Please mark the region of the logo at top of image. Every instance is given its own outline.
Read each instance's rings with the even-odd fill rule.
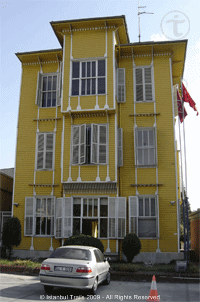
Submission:
[[[185,38],[188,34],[190,29],[190,21],[186,14],[183,13],[179,11],[174,10],[174,11],[169,12],[162,18],[161,25],[161,30],[165,37],[171,40],[176,40]]]

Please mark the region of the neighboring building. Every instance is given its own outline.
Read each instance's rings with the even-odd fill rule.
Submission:
[[[13,186],[14,168],[9,168],[7,169],[0,169],[0,247],[1,245],[1,239],[3,227],[3,225],[7,219],[11,217],[12,211],[12,202]]]
[[[195,258],[198,260],[200,260],[200,242],[199,238],[200,232],[200,209],[196,209],[198,210],[193,212],[189,215],[190,222],[191,240],[191,250],[193,250],[195,254]]]
[[[180,258],[179,247],[178,164],[175,136],[175,119],[173,93],[173,85],[179,84],[183,74],[186,52],[187,40],[159,42],[130,43],[124,16],[50,22],[61,45],[61,49],[16,53],[22,64],[22,75],[17,144],[14,201],[20,205],[13,209],[14,215],[20,219],[24,232],[20,246],[15,250],[15,254],[26,257],[35,256],[45,256],[63,243],[65,238],[73,234],[84,233],[100,238],[104,245],[106,253],[112,256],[118,256],[122,240],[127,233],[134,232],[139,236],[142,244],[141,254],[135,258],[139,261],[167,262]]]

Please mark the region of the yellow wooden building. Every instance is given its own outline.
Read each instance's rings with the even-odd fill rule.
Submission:
[[[82,233],[97,237],[103,242],[105,252],[112,256],[119,256],[122,240],[127,233],[134,232],[139,236],[142,246],[141,254],[134,258],[137,261],[168,262],[180,258],[179,247],[179,182],[178,161],[175,136],[175,124],[176,106],[173,95],[173,86],[180,83],[180,78],[183,74],[187,40],[159,42],[130,43],[126,23],[125,16],[59,21],[50,23],[61,45],[61,49],[16,53],[22,64],[22,72],[17,141],[15,175],[13,215],[20,219],[23,231],[21,244],[15,251],[15,255],[26,257],[45,257],[53,250],[64,243],[64,239],[74,234]]]

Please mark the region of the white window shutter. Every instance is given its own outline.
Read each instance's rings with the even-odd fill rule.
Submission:
[[[57,73],[57,85],[56,98],[56,102],[57,106],[60,106],[61,104],[61,88],[62,90],[61,86],[62,82],[61,84],[62,75],[61,77],[61,72],[59,73]]]
[[[136,68],[135,71],[135,78],[136,86],[135,84],[136,92],[136,101],[144,101],[143,90],[143,69],[141,68]]]
[[[55,210],[55,220],[56,218],[55,225],[55,238],[62,238],[62,228],[63,220],[62,215],[63,211],[62,207],[63,209],[63,198],[58,198],[56,199]]]
[[[42,88],[42,74],[39,72],[38,71],[37,84],[36,97],[35,104],[39,106],[41,106],[42,96],[42,90],[41,92]]]
[[[129,233],[135,233],[138,237],[138,197],[136,196],[129,196]]]
[[[63,238],[67,238],[71,236],[72,236],[72,224],[73,220],[72,207],[72,198],[70,197],[65,197],[67,198],[63,198],[64,203],[63,212],[64,216],[63,221]]]
[[[101,164],[106,164],[107,162],[107,147],[108,149],[107,143],[108,139],[107,138],[107,125],[98,125],[99,139],[99,147],[98,154],[99,152],[98,163]]]
[[[72,126],[72,164],[79,164],[79,139],[80,141],[79,134],[79,130],[80,126],[79,125],[76,125]]]
[[[124,103],[126,101],[125,96],[125,89],[126,91],[125,84],[125,68],[118,68],[117,71],[117,83],[118,95],[117,99],[119,103]]]
[[[54,140],[54,134],[52,133],[47,133],[46,136],[46,150],[45,167],[47,169],[52,169],[53,167],[53,156]]]
[[[34,234],[34,197],[26,197],[25,200],[25,215],[24,232],[24,236],[33,236]]]
[[[117,221],[116,216],[117,215],[116,206],[117,198],[115,197],[110,197],[108,200],[108,211],[109,227],[109,238],[116,238],[116,231],[117,227],[116,225]]]
[[[117,208],[118,224],[118,232],[117,237],[120,238],[124,238],[126,234],[126,198],[124,197],[119,197],[117,198],[118,202]]]
[[[123,165],[123,128],[118,128],[118,167],[124,166]]]
[[[148,101],[152,101],[152,80],[151,71],[151,67],[147,67],[149,68],[144,68],[144,72],[145,88],[145,100]]]
[[[98,163],[98,145],[99,147],[98,140],[98,125],[96,124],[91,124],[91,163],[96,164]]]
[[[43,132],[42,134],[38,134],[37,137],[37,169],[43,169],[44,155],[44,142],[45,138]]]
[[[79,150],[80,153],[79,158],[79,162],[80,164],[84,164],[86,161],[86,124],[82,124],[84,125],[80,125],[79,132],[79,141],[80,145]]]

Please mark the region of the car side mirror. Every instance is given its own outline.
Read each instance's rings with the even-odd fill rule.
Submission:
[[[111,257],[105,257],[104,260],[104,262],[112,260],[109,258]]]

